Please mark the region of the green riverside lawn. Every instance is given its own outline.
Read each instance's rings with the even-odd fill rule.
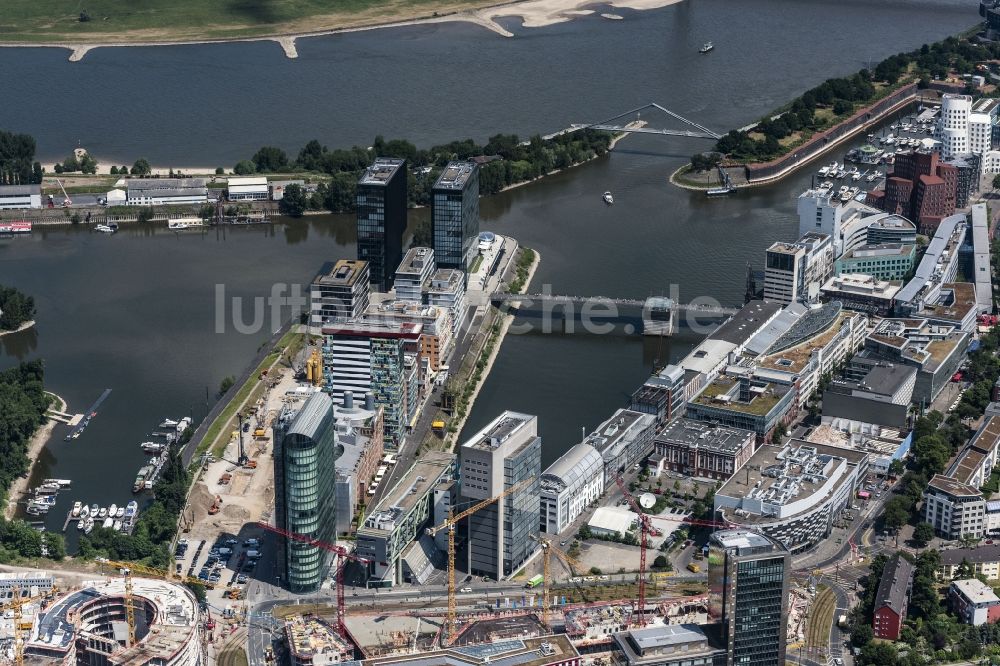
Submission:
[[[188,41],[254,37],[312,32],[418,18],[498,3],[487,0],[339,0],[335,3],[325,0],[129,0],[90,0],[83,2],[64,0],[5,0],[0,11],[0,42],[39,42],[72,44],[85,43],[137,43],[161,41]],[[83,11],[90,17],[88,21],[79,20]]]

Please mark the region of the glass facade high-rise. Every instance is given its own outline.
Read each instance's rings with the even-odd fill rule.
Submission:
[[[274,425],[275,519],[278,527],[288,532],[331,543],[336,537],[336,516],[335,463],[338,451],[332,400],[325,393],[313,393],[299,410],[285,408]],[[279,553],[279,563],[289,590],[296,593],[307,593],[319,590],[330,565],[330,552],[324,548],[287,537]]]
[[[367,168],[357,184],[357,237],[358,259],[369,262],[371,286],[377,291],[386,292],[392,288],[395,272],[402,258],[402,241],[407,223],[407,177],[405,160],[394,158],[377,158],[373,164]]]
[[[779,543],[761,534],[745,530],[726,530],[714,533],[709,543],[708,567],[709,587],[709,621],[721,622],[723,635],[727,643],[727,666],[780,666],[785,664],[788,587],[790,553]]]
[[[479,221],[479,177],[477,165],[473,162],[453,161],[447,165],[432,188],[432,210],[433,248],[438,267],[457,269],[467,272],[478,251]]]
[[[497,496],[506,490],[528,479],[535,479],[532,483],[470,516],[467,522],[468,573],[500,579],[516,573],[534,552],[539,534],[540,497],[538,479],[541,473],[541,439],[537,435],[537,416],[506,411],[467,441],[460,448],[461,495],[463,500],[477,501]]]

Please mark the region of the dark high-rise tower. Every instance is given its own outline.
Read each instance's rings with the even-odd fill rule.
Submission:
[[[781,544],[762,534],[742,529],[714,532],[709,543],[709,620],[720,622],[724,639],[727,644],[727,666],[781,666],[785,663],[788,589],[790,554]]]
[[[407,177],[405,160],[394,158],[377,158],[361,177],[357,186],[357,237],[358,259],[369,262],[372,289],[384,292],[392,288],[395,272],[402,258],[402,241],[407,222]]]
[[[479,221],[479,177],[477,165],[473,162],[453,161],[447,165],[432,188],[432,207],[433,247],[438,267],[457,269],[467,272],[478,251]]]

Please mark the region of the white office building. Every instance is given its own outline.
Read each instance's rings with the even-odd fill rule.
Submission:
[[[435,270],[436,266],[434,253],[433,249],[425,247],[416,247],[409,249],[396,271],[394,285],[397,300],[419,303],[423,303],[423,287]]]
[[[126,198],[125,205],[136,206],[173,205],[206,203],[208,199],[208,193],[205,178],[133,178],[126,181]]]
[[[549,534],[559,534],[568,528],[583,512],[590,503],[596,501],[601,495],[604,489],[604,467],[602,455],[588,443],[580,443],[571,448],[551,465],[542,475],[540,482],[540,530]]]
[[[936,130],[937,136],[941,143],[941,151],[943,159],[950,159],[955,156],[971,152],[969,144],[969,122],[972,109],[972,98],[968,95],[946,93],[942,95],[941,107]]]
[[[820,288],[833,272],[834,260],[831,236],[821,232],[808,232],[795,243],[785,243],[777,242],[771,245],[766,252],[764,287],[764,299],[785,305],[798,301],[808,302],[816,300],[820,292]]]
[[[424,284],[423,292],[427,303],[445,309],[449,312],[452,329],[452,336],[455,337],[464,324],[467,315],[465,281],[463,271],[456,269],[437,269]]]

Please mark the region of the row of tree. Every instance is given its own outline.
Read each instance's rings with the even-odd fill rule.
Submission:
[[[5,331],[15,330],[23,324],[33,319],[36,311],[33,297],[26,295],[14,288],[0,285],[0,331]]]
[[[376,137],[371,148],[329,149],[314,139],[302,148],[293,162],[282,149],[266,146],[257,151],[251,159],[238,162],[232,171],[239,175],[295,171],[308,171],[326,174],[331,177],[310,194],[294,189],[289,201],[281,207],[290,214],[300,214],[307,210],[326,210],[337,213],[354,212],[357,181],[362,172],[377,157],[406,158],[409,168],[406,174],[409,206],[425,206],[430,204],[432,187],[444,166],[451,160],[466,160],[478,157],[485,158],[479,172],[480,194],[494,194],[509,186],[537,178],[554,170],[570,167],[607,152],[612,138],[611,133],[592,130],[579,130],[548,139],[535,136],[523,143],[517,135],[496,134],[483,146],[469,139],[421,149],[405,140]]]
[[[25,134],[15,134],[0,130],[0,185],[37,184],[42,183],[42,168],[40,163],[35,160],[36,143],[32,136]]]
[[[830,79],[802,94],[777,116],[772,113],[763,119],[749,132],[733,130],[717,141],[716,151],[737,160],[755,161],[772,159],[784,153],[786,149],[780,145],[780,140],[798,131],[818,131],[831,126],[850,115],[857,107],[875,100],[879,94],[874,82],[883,82],[889,86],[896,85],[913,67],[913,77],[923,87],[929,86],[931,78],[945,78],[949,72],[972,73],[975,63],[1000,58],[1000,45],[994,42],[979,44],[964,38],[951,37],[930,45],[926,44],[916,51],[889,56],[873,68],[864,69],[850,76]],[[703,159],[692,162],[694,168],[711,168]],[[815,112],[820,108],[832,111],[819,120]]]

